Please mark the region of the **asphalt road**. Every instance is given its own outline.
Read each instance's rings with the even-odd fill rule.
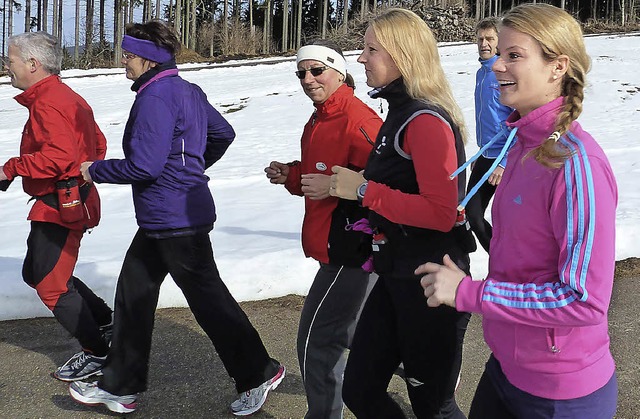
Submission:
[[[157,312],[151,361],[149,388],[139,399],[137,411],[126,416],[133,418],[232,418],[228,407],[235,397],[234,387],[208,340],[195,322],[188,309],[162,309]],[[76,404],[68,394],[67,385],[51,377],[52,371],[78,349],[76,344],[51,317],[0,322],[0,419],[47,419],[106,418],[116,416],[103,407],[88,407]],[[295,337],[303,297],[287,296],[277,299],[243,303],[243,307],[260,333],[272,356],[284,363],[288,370],[285,380],[270,396],[262,411],[254,414],[253,418],[302,418],[305,411],[305,398],[295,352]],[[632,258],[618,264],[610,315],[612,347],[616,360],[620,391],[618,419],[640,419],[640,326],[636,296],[640,294],[640,259]],[[467,333],[461,381],[457,397],[463,412],[468,412],[470,401],[488,355],[488,351],[482,339],[479,316],[473,316]],[[393,396],[403,407],[408,418],[413,418],[402,380],[395,376],[389,389]],[[344,418],[353,419],[353,415],[347,411]]]

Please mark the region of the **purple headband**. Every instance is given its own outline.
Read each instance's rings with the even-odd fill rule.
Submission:
[[[128,35],[124,35],[121,46],[125,50],[141,57],[145,59],[159,63],[162,63],[170,60],[175,57],[165,48],[151,41],[136,38]]]

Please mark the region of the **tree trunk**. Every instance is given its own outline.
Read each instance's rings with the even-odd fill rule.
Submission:
[[[288,17],[289,13],[289,0],[283,0],[283,9],[282,32],[282,52],[289,50],[288,39],[289,21]]]
[[[94,0],[86,0],[86,17],[85,40],[85,56],[88,57],[92,54],[93,36],[93,26],[94,4]]]
[[[48,0],[42,0],[42,26],[41,30],[48,32]]]
[[[190,40],[189,45],[188,43],[190,49],[195,50],[196,48],[196,43],[197,39],[196,32],[196,26],[197,22],[196,19],[196,0],[191,0],[191,12],[190,19],[191,17],[190,30]]]
[[[223,52],[226,56],[229,52],[228,37],[228,15],[229,11],[228,8],[228,4],[229,0],[223,0],[224,4],[223,5],[223,18],[222,22],[223,28],[223,41],[224,47]]]
[[[321,38],[324,39],[326,38],[327,26],[328,10],[328,6],[329,0],[322,0],[322,9],[321,30]]]
[[[25,20],[24,19],[25,24],[24,28],[24,32],[30,32],[31,26],[31,0],[25,0],[25,12],[24,16]]]
[[[58,23],[57,25],[58,19],[58,4],[59,0],[53,0],[52,9],[52,28],[51,32],[52,36],[56,37],[57,39],[57,35]]]
[[[6,15],[7,23],[7,38],[11,37],[13,34],[13,12],[14,4],[13,0],[8,0],[7,5],[4,10],[3,15],[3,19]],[[3,56],[4,54],[4,49],[2,52]]]
[[[106,44],[105,25],[105,16],[106,0],[99,0],[99,41],[103,50]]]
[[[174,19],[174,28],[177,33],[180,33],[181,27],[180,17],[181,13],[180,8],[181,10],[181,0],[175,0]]]
[[[134,0],[129,0],[128,7],[127,19],[127,23],[133,23],[134,17]]]
[[[121,44],[123,35],[124,27],[124,9],[125,5],[123,0],[114,0],[114,34],[113,38],[114,50],[113,65],[120,65],[122,58],[122,51]]]
[[[343,32],[346,36],[348,32],[348,18],[349,4],[349,0],[343,0],[343,23],[342,21],[343,27]]]
[[[42,26],[41,27],[42,15],[42,0],[37,0],[37,9],[36,13],[37,19],[36,17],[37,22],[36,23],[36,27],[37,31],[40,31]]]
[[[303,4],[303,0],[298,0],[297,18],[296,33],[296,50],[300,48],[302,43],[302,26]]]
[[[211,15],[210,23],[211,27],[211,36],[210,43],[209,56],[212,57],[214,56],[214,48],[215,32],[216,34],[215,27],[215,14],[213,9],[212,8]]]
[[[75,17],[74,48],[74,52],[73,57],[74,63],[77,67],[79,61],[80,31],[80,0],[75,0]]]
[[[63,0],[59,0],[58,3],[58,39],[61,46],[63,43]]]
[[[265,0],[264,16],[263,37],[263,53],[266,54],[270,52],[271,30],[271,0]]]

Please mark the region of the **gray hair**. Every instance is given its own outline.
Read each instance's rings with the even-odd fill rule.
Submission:
[[[23,61],[27,61],[33,58],[41,63],[45,71],[51,74],[58,75],[61,69],[63,54],[60,45],[55,37],[43,31],[29,32],[23,33],[13,36],[8,39],[8,45],[16,48]]]

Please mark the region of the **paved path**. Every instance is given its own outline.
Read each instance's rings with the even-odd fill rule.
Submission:
[[[127,417],[136,418],[210,418],[232,418],[227,406],[235,397],[233,385],[207,339],[187,309],[164,309],[158,311],[151,360],[150,389],[140,397],[137,411]],[[49,419],[104,418],[116,416],[102,407],[87,408],[74,403],[67,392],[67,385],[49,376],[56,366],[62,364],[78,347],[52,318],[35,319],[0,322],[0,419],[23,419],[44,418]],[[284,381],[270,397],[265,406],[254,418],[303,418],[305,399],[295,352],[295,337],[302,300],[300,296],[288,296],[279,299],[242,303],[243,307],[262,336],[271,354],[287,366],[288,374]],[[619,262],[610,317],[612,346],[617,363],[620,389],[618,419],[640,419],[640,326],[637,298],[640,293],[640,258]],[[476,385],[489,352],[482,340],[479,317],[474,315],[467,334],[461,383],[458,392],[459,403],[466,413]],[[412,419],[402,380],[394,376],[390,391],[404,408],[408,417]],[[346,419],[353,419],[353,415],[346,411]]]

